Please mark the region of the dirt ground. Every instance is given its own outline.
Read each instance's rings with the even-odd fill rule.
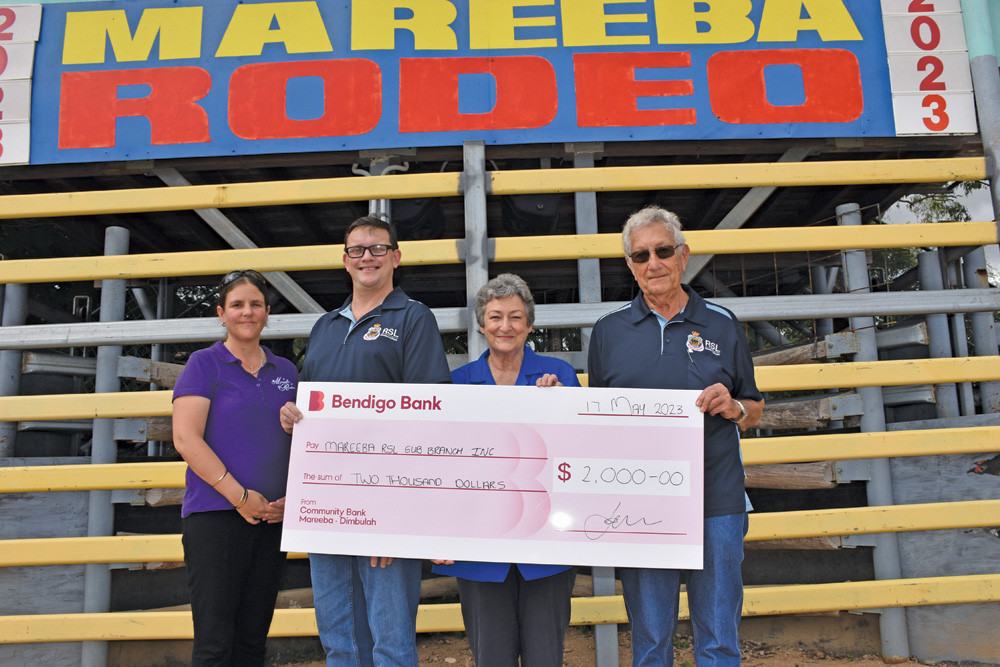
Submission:
[[[744,641],[742,645],[743,664],[748,667],[796,667],[808,665],[822,665],[826,667],[883,667],[884,663],[880,656],[868,655],[834,657],[813,649],[770,646],[758,642]],[[459,667],[474,667],[464,633],[441,633],[418,636],[418,648],[421,664],[452,665]],[[591,667],[595,664],[594,651],[594,637],[592,629],[587,627],[571,627],[567,634],[564,667]],[[675,667],[693,667],[694,663],[690,637],[678,636],[675,642]],[[619,631],[619,649],[620,665],[627,667],[631,659],[629,631]],[[319,660],[283,664],[283,667],[324,667],[324,662]],[[908,661],[906,665],[937,665],[941,667],[955,667],[959,663]]]

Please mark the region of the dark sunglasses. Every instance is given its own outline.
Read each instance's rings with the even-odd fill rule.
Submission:
[[[259,286],[266,285],[266,281],[263,275],[259,272],[255,270],[236,270],[230,272],[223,277],[220,287],[224,287],[229,284],[241,278],[246,278]]]
[[[653,251],[659,259],[664,260],[668,259],[675,255],[676,249],[685,244],[681,243],[673,246],[661,246],[654,249]],[[651,253],[650,249],[646,249],[627,254],[632,263],[644,263],[650,260]]]
[[[384,244],[376,244],[368,246],[351,246],[345,248],[345,252],[349,258],[362,258],[367,250],[372,256],[377,257],[386,255],[390,249],[395,249],[395,246]]]

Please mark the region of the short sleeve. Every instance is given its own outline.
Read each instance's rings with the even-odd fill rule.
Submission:
[[[601,356],[603,328],[599,320],[593,328],[588,352],[588,386],[593,387],[603,387],[607,386],[601,364]]]
[[[762,400],[763,396],[756,384],[752,355],[741,324],[735,320],[734,325],[735,330],[734,359],[735,371],[733,396],[737,398],[745,398],[753,400]]]
[[[421,304],[416,310],[412,325],[407,328],[404,353],[403,383],[451,383],[452,379],[440,334],[435,318],[429,309]]]
[[[214,396],[214,389],[217,381],[218,373],[216,365],[213,361],[214,352],[210,349],[200,350],[191,355],[178,377],[173,390],[173,399],[183,396],[190,395],[200,396],[211,400]]]

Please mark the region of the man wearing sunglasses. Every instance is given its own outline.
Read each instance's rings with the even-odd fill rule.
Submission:
[[[632,633],[633,667],[673,665],[672,641],[677,621],[680,583],[686,583],[694,640],[695,658],[699,667],[740,665],[738,628],[742,604],[741,566],[748,511],[738,431],[758,424],[763,408],[763,396],[756,387],[750,351],[741,325],[730,311],[706,301],[681,281],[690,254],[676,214],[652,205],[630,216],[622,231],[627,264],[641,292],[630,304],[601,318],[593,328],[588,357],[589,386],[607,387],[685,389],[701,391],[695,403],[704,414],[704,558],[703,570],[621,568],[619,572]]]
[[[401,260],[394,227],[382,219],[366,216],[352,222],[345,235],[344,265],[352,281],[352,294],[342,307],[321,317],[312,330],[300,380],[331,382],[444,383],[452,381],[436,320],[426,305],[411,299],[399,288],[393,286],[393,275]],[[365,667],[416,667],[415,621],[419,599],[421,567],[420,560],[380,557],[309,554],[317,622],[329,665],[359,665]],[[303,415],[292,402],[281,409],[281,424],[289,433]]]

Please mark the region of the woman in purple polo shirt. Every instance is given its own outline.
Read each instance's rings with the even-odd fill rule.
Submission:
[[[173,393],[173,445],[188,464],[182,512],[184,552],[194,625],[193,665],[264,665],[267,636],[286,559],[279,547],[291,437],[279,426],[279,408],[294,397],[299,376],[294,365],[259,344],[270,309],[267,285],[262,275],[253,269],[227,273],[219,288],[217,312],[226,333],[223,340],[192,354],[177,381]]]
[[[575,578],[575,569],[568,566],[554,565],[436,561],[434,572],[457,576],[463,620],[477,667],[512,667],[519,664],[537,667],[561,667],[563,663],[564,637],[570,618],[570,600]],[[455,384],[552,386],[580,386],[575,370],[564,360],[535,354],[525,343],[534,321],[534,299],[525,281],[515,274],[501,274],[482,287],[477,296],[475,315],[489,348],[480,358],[453,371],[452,379]]]

